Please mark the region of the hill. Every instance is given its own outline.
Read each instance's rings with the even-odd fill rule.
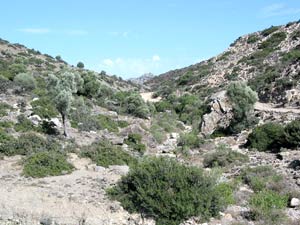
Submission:
[[[154,91],[165,86],[185,92],[197,93],[204,97],[219,90],[224,89],[230,82],[238,80],[247,82],[253,90],[257,91],[260,101],[267,103],[281,104],[286,104],[292,106],[298,105],[299,81],[300,53],[300,22],[293,22],[280,26],[272,26],[267,29],[240,37],[224,52],[210,59],[184,68],[171,71],[160,75],[146,82],[147,85],[151,86]]]

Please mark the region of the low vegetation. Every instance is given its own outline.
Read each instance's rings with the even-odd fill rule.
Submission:
[[[221,188],[217,188],[214,180],[206,175],[202,170],[194,167],[188,167],[180,164],[173,160],[164,158],[148,158],[137,164],[113,189],[112,187],[108,192],[112,199],[119,200],[124,208],[131,212],[139,212],[148,217],[152,217],[156,220],[156,224],[161,225],[177,225],[186,219],[195,216],[200,216],[203,221],[207,220],[211,217],[216,216],[225,204],[219,196],[228,192]],[[221,193],[216,192],[219,190]]]
[[[112,145],[109,141],[105,140],[100,141],[102,142],[97,142],[83,148],[81,152],[81,156],[89,158],[99,166],[107,167],[111,165],[127,165],[132,166],[137,163],[137,159],[132,156],[128,153],[122,150],[120,147]]]
[[[204,167],[211,167],[209,168],[218,167],[227,167],[235,165],[240,165],[246,162],[249,160],[248,156],[233,150],[229,147],[225,145],[219,145],[215,151],[211,153],[207,153],[204,157],[203,163]]]

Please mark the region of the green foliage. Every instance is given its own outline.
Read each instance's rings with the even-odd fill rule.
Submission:
[[[83,69],[84,67],[84,63],[82,62],[78,62],[77,65],[78,68]]]
[[[291,147],[298,147],[300,144],[300,120],[294,120],[285,126],[284,130],[285,140],[287,145]]]
[[[0,102],[0,117],[6,116],[9,110],[13,109],[12,108],[9,104],[2,102]]]
[[[287,205],[288,201],[288,196],[286,195],[281,195],[273,191],[268,190],[264,190],[262,191],[257,193],[252,196],[249,203],[253,216],[255,220],[262,220],[266,222],[270,222],[273,224],[282,224],[283,215],[280,210],[284,209]]]
[[[138,161],[134,157],[124,151],[119,147],[112,145],[109,141],[105,140],[100,141],[102,142],[97,143],[93,143],[92,145],[84,147],[82,150],[81,156],[89,158],[99,166],[107,167],[110,165],[127,165],[132,166]]]
[[[52,102],[49,96],[43,96],[36,100],[31,102],[32,109],[34,114],[39,116],[42,118],[48,119],[56,117],[58,114],[58,112],[56,108],[54,107]]]
[[[212,217],[217,215],[219,211],[224,205],[219,197],[220,193],[223,191],[227,193],[222,187],[216,188],[214,179],[205,175],[201,169],[194,167],[187,167],[171,159],[165,158],[147,158],[139,163],[131,170],[127,176],[123,177],[119,183],[113,188],[108,191],[111,198],[120,201],[123,207],[130,212],[139,212],[149,217],[155,218],[157,225],[178,225],[183,221],[193,216],[200,216],[202,220],[207,220]]]
[[[180,127],[180,125],[177,120],[177,115],[174,113],[169,113],[165,112],[167,113],[159,113],[155,115],[151,118],[151,123],[150,132],[156,141],[156,142],[161,143],[167,139],[166,133],[176,132],[175,131],[182,129],[182,127]]]
[[[271,26],[271,27],[266,29],[261,32],[261,36],[262,34],[265,38],[266,37],[278,30],[280,28],[277,26]]]
[[[147,118],[150,116],[150,112],[147,105],[143,100],[141,96],[137,93],[131,93],[129,96],[124,99],[124,104],[126,112],[126,113],[131,114],[137,117],[143,118]]]
[[[178,85],[185,85],[189,83],[189,80],[190,82],[193,75],[193,72],[191,71],[189,71],[186,73],[180,77],[179,76],[178,82],[177,80]]]
[[[283,54],[282,58],[282,62],[286,64],[288,64],[292,62],[294,62],[300,59],[300,50],[298,49],[293,49],[289,51],[284,54]]]
[[[146,146],[142,143],[142,137],[141,135],[136,133],[131,133],[133,134],[129,134],[127,139],[125,139],[125,143],[135,151],[143,154],[146,150]]]
[[[18,132],[24,132],[33,131],[37,130],[33,123],[23,114],[22,114],[17,117],[18,122],[15,124],[14,129]]]
[[[164,112],[168,110],[173,110],[173,106],[169,101],[165,100],[160,100],[162,101],[157,102],[154,104],[157,112]]]
[[[68,163],[66,159],[66,155],[63,154],[58,152],[53,151],[49,152],[44,151],[42,152],[38,152],[33,154],[29,156],[25,159],[24,164],[23,174],[26,176],[38,178],[49,176],[56,176],[64,174],[69,173],[73,170],[73,166],[69,163]]]
[[[261,39],[255,34],[253,34],[251,35],[247,38],[247,43],[250,44],[255,43]]]
[[[12,87],[12,82],[8,79],[5,77],[1,75],[1,71],[0,73],[0,93],[6,93],[7,90]]]
[[[0,131],[0,153],[4,153],[3,151],[3,147],[6,143],[10,143],[10,142],[14,141],[14,138],[10,135],[8,133],[4,128],[3,130],[1,126]]]
[[[215,187],[216,195],[220,196],[219,197],[219,202],[222,203],[224,208],[228,205],[231,205],[235,203],[234,194],[234,187],[231,183],[223,182],[221,183],[220,183]]]
[[[44,151],[54,150],[58,148],[58,146],[55,142],[46,140],[46,139],[34,133],[24,133],[17,138],[19,139],[14,139],[12,138],[10,142],[7,142],[1,145],[0,146],[0,153],[2,153],[8,156],[19,155],[27,155],[35,152]]]
[[[185,151],[189,149],[199,148],[202,143],[203,145],[203,140],[196,134],[199,132],[191,131],[193,132],[185,133],[181,133],[180,136],[178,143],[178,147],[179,146],[181,147],[183,151]]]
[[[237,80],[238,76],[238,74],[236,73],[227,73],[229,74],[225,74],[225,78],[229,80],[230,81],[232,81]]]
[[[277,174],[270,166],[256,166],[258,167],[248,168],[248,167],[243,169],[240,175],[240,177],[244,183],[248,185],[256,192],[261,192],[261,191],[266,189],[278,192],[280,192],[284,191],[285,183],[285,182],[282,176]]]
[[[21,87],[23,91],[32,91],[36,86],[36,82],[34,78],[31,74],[27,73],[19,73],[16,77],[15,75],[14,81],[17,85]]]
[[[216,167],[226,167],[234,165],[238,165],[249,161],[249,160],[248,156],[233,150],[227,146],[225,145],[219,145],[215,151],[215,152],[205,154],[203,163],[204,167],[211,167],[209,168]]]
[[[287,37],[285,32],[279,32],[272,35],[272,36],[265,41],[261,43],[258,47],[260,49],[272,49],[278,47],[278,46],[282,41],[286,39],[286,37]]]
[[[280,151],[280,147],[284,144],[284,128],[282,125],[274,123],[267,123],[253,129],[252,133],[248,136],[248,140],[247,145],[260,151],[265,151],[278,152]]]
[[[254,103],[258,100],[257,93],[244,83],[242,82],[233,82],[228,86],[227,91],[227,95],[229,98],[233,106],[233,109],[234,117],[228,129],[230,133],[237,133],[244,129],[249,127],[256,123],[251,114],[254,108]]]

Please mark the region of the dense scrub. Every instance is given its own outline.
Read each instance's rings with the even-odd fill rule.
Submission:
[[[227,187],[223,187],[217,188],[216,184],[213,178],[209,177],[200,169],[193,167],[189,167],[182,165],[171,159],[159,158],[148,158],[137,164],[114,188],[108,191],[109,195],[114,199],[119,200],[124,208],[131,212],[139,212],[148,217],[153,217],[158,225],[178,225],[184,220],[194,216],[200,216],[203,221],[217,215],[219,211],[224,207],[223,196],[224,193],[231,194]]]

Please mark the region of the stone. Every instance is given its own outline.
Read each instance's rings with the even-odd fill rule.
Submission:
[[[126,165],[113,165],[109,166],[110,173],[111,172],[112,172],[122,176],[127,174],[129,171],[130,170],[128,166]]]
[[[36,115],[33,115],[29,117],[29,120],[35,125],[39,125],[39,123],[40,123],[42,119],[41,120],[40,116]]]
[[[61,128],[62,128],[62,124],[58,118],[52,118],[50,121],[54,123],[56,127]]]
[[[201,128],[201,132],[204,136],[208,136],[212,134],[216,129],[220,128],[224,128],[228,127],[233,116],[232,107],[230,102],[227,96],[226,95],[226,91],[221,91],[211,96],[210,99],[211,100],[209,104],[211,111],[210,113],[204,115],[202,119]]]
[[[297,198],[292,198],[290,204],[291,207],[296,207],[300,206],[300,200]]]

